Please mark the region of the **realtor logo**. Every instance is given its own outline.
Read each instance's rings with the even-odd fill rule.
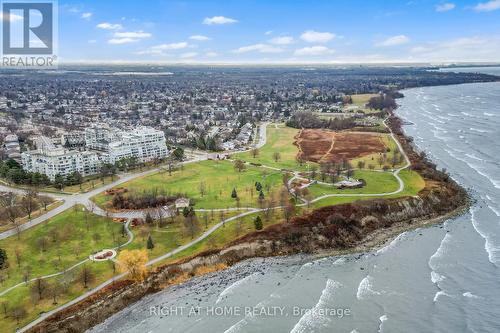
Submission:
[[[55,14],[56,6],[54,2],[45,0],[45,1],[20,2],[14,1],[2,1],[2,66],[13,67],[53,67],[56,59],[55,52],[56,20]]]

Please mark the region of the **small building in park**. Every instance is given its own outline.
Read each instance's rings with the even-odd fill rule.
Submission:
[[[176,209],[181,209],[189,207],[190,203],[190,199],[182,197],[175,200],[175,205]]]

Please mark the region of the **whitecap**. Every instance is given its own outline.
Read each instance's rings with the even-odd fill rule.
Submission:
[[[489,261],[494,264],[498,263],[498,253],[500,250],[500,248],[496,247],[492,242],[490,238],[490,235],[484,232],[479,225],[475,218],[475,212],[477,209],[477,207],[474,207],[470,209],[471,219],[472,224],[477,233],[485,240],[485,247],[484,245],[486,252],[487,252]]]
[[[451,235],[448,233],[446,233],[440,244],[440,245],[436,251],[429,259],[428,264],[430,268],[434,271],[437,270],[436,260],[437,261],[445,255],[445,249],[447,245],[451,240]]]
[[[446,296],[450,297],[452,296],[443,291],[440,291],[436,292],[436,293],[433,299],[434,304],[436,302],[437,302],[439,297],[442,296]]]
[[[481,298],[479,296],[475,295],[470,292],[464,292],[462,295],[465,297],[470,298],[477,299]]]
[[[342,284],[334,280],[328,279],[325,287],[322,292],[320,297],[317,303],[311,310],[306,312],[293,327],[290,333],[295,333],[310,332],[314,331],[314,328],[320,326],[326,326],[332,320],[328,316],[322,315],[320,310],[328,305],[331,301],[333,297],[335,289],[342,287]]]
[[[407,234],[407,232],[403,232],[395,238],[386,246],[378,250],[377,251],[376,253],[377,255],[385,253],[390,250],[394,248]]]
[[[373,290],[373,282],[372,284],[373,278],[369,275],[367,275],[359,284],[356,296],[358,300],[362,300],[369,296],[374,295],[380,295],[380,292]]]
[[[235,282],[223,290],[219,295],[215,303],[216,304],[217,304],[225,298],[233,294],[235,290],[239,287],[243,285],[254,277],[260,274],[256,272],[254,273],[249,275]]]
[[[473,132],[482,133],[490,133],[492,132],[487,130],[481,129],[479,129],[471,127],[468,129]]]
[[[388,316],[384,314],[385,315],[383,315],[379,318],[380,322],[379,328],[378,332],[382,332],[384,322],[388,320]]]
[[[431,279],[432,283],[436,284],[443,281],[446,277],[434,271],[431,271]]]

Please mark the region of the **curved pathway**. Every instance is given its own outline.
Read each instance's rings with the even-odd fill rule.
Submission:
[[[128,228],[131,217],[143,217],[144,211],[109,213],[99,207],[91,202],[90,198],[104,191],[135,178],[159,171],[162,168],[156,168],[136,174],[128,174],[124,175],[117,180],[104,186],[83,194],[78,194],[67,197],[59,197],[65,199],[65,203],[59,207],[25,224],[36,221],[21,229],[23,230],[40,223],[76,204],[83,204],[94,213],[100,215],[114,217],[124,217],[128,219],[126,230],[129,236],[129,241],[118,247],[122,247],[133,241],[133,234]],[[239,208],[213,209],[214,211],[247,210],[247,211],[219,222],[206,231],[197,238],[161,256],[151,260],[147,263],[147,267],[153,265],[165,259],[175,255],[202,241],[226,223],[248,215],[263,211],[266,209],[247,207]],[[304,206],[322,199],[335,196],[344,197],[360,197],[385,196],[399,193],[403,191],[405,186],[404,181],[400,178],[399,173],[410,166],[411,164],[406,153],[392,131],[386,124],[387,118],[383,123],[389,128],[391,137],[396,143],[400,151],[403,155],[406,161],[405,165],[391,172],[399,182],[399,188],[395,191],[386,193],[364,194],[327,194],[316,198],[310,201],[306,201],[301,204],[297,204],[297,206]],[[49,316],[59,311],[79,302],[117,280],[127,275],[123,273],[106,281],[69,302],[57,308],[43,314],[37,319],[18,331],[23,332],[31,328]],[[266,129],[267,123],[261,125],[259,142],[254,148],[261,148],[266,143],[267,137]],[[16,233],[10,230],[0,234],[0,239],[8,237]],[[199,155],[196,159],[182,163],[190,163],[200,161],[207,158]],[[212,209],[197,209],[196,211],[205,212],[213,211]],[[271,169],[280,170],[280,169],[263,165],[262,167]],[[279,209],[283,206],[277,206],[270,209]],[[72,267],[75,267],[86,261],[83,261]],[[60,272],[50,276],[58,275]],[[52,213],[50,217],[45,217]]]

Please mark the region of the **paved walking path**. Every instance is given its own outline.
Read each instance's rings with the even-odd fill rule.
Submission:
[[[90,210],[96,214],[105,216],[120,217],[129,219],[126,230],[129,236],[129,241],[119,247],[122,247],[130,243],[133,239],[133,235],[128,228],[131,218],[136,217],[142,217],[145,211],[135,211],[115,213],[108,213],[104,210],[91,203],[90,198],[104,191],[135,178],[150,174],[158,171],[162,168],[156,168],[151,170],[146,171],[136,174],[125,174],[115,181],[102,187],[83,194],[76,194],[71,196],[57,197],[66,200],[63,205],[23,225],[33,222],[28,226],[24,227],[23,230],[38,224],[76,204],[83,204]],[[202,241],[226,223],[248,215],[263,211],[266,209],[247,207],[241,208],[213,209],[215,211],[245,210],[247,211],[221,221],[210,228],[197,238],[161,256],[151,260],[147,263],[147,267],[153,265],[165,259],[175,255]],[[392,131],[391,130],[390,134],[406,161],[405,165],[391,172],[399,182],[399,187],[396,191],[385,193],[363,194],[327,194],[316,198],[310,201],[305,200],[296,206],[305,206],[323,199],[329,197],[337,196],[342,197],[354,197],[385,196],[399,193],[403,191],[405,187],[404,181],[400,178],[399,173],[410,166],[410,161],[404,150]],[[37,319],[18,331],[23,332],[31,328],[42,321],[49,316],[55,313],[81,301],[126,275],[127,274],[120,274],[106,281],[69,302],[43,314]],[[267,135],[266,131],[267,123],[261,124],[259,143],[254,147],[259,148],[264,146],[267,140]],[[10,230],[0,234],[0,240],[15,234],[15,231]],[[190,163],[200,161],[207,158],[198,154],[196,159],[183,163]],[[260,167],[282,171],[280,169],[264,165]],[[213,211],[210,209],[198,209],[195,211],[206,212]],[[279,209],[283,207],[277,206],[270,209]],[[294,178],[298,178],[298,174],[294,172]],[[385,122],[387,119],[383,123],[390,129]],[[54,276],[60,274],[60,272],[53,275]],[[75,266],[82,264],[82,261]],[[2,185],[0,185],[0,190],[2,190]]]

